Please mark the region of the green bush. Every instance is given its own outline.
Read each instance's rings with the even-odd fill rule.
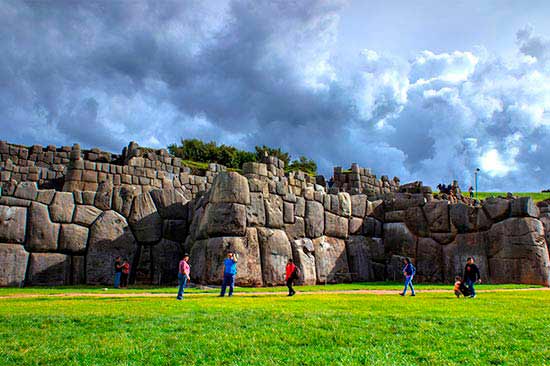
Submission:
[[[181,145],[173,144],[169,145],[168,149],[171,154],[185,161],[189,161],[201,163],[217,163],[225,166],[230,169],[240,169],[245,162],[252,162],[261,161],[266,152],[269,156],[275,156],[284,162],[287,171],[294,170],[301,170],[314,176],[317,171],[317,166],[314,161],[304,156],[300,156],[298,160],[291,161],[291,157],[289,153],[283,151],[279,148],[272,148],[264,145],[255,147],[255,152],[241,150],[234,147],[222,144],[219,147],[215,141],[206,142],[196,139],[181,139]]]

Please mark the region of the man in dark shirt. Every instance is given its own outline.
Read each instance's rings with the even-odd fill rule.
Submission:
[[[474,258],[472,257],[467,258],[467,263],[465,267],[464,272],[463,278],[467,286],[470,291],[470,297],[472,298],[476,297],[475,289],[474,288],[474,284],[477,282],[481,283],[481,279],[480,274],[478,267],[474,263]]]

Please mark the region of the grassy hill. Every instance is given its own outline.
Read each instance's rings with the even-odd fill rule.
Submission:
[[[524,197],[528,196],[532,197],[535,202],[543,201],[550,198],[550,192],[540,193],[542,192],[513,192],[513,195],[516,196]],[[506,197],[507,193],[505,192],[478,192],[478,199],[482,200],[491,197],[500,197],[498,196]],[[464,193],[467,194],[467,192]]]

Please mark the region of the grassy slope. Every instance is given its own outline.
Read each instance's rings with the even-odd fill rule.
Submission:
[[[550,192],[548,193],[534,192],[514,192],[513,195],[522,197],[527,196],[528,196],[532,197],[535,202],[544,201],[542,200],[550,199]],[[478,192],[478,199],[484,199],[490,197],[506,197],[507,193],[505,192]],[[467,194],[467,192],[464,193]]]
[[[180,302],[167,298],[86,299],[80,298],[1,299],[0,305],[0,364],[35,365],[174,365],[178,364],[239,365],[326,365],[406,365],[429,364],[439,365],[470,364],[542,365],[550,363],[550,344],[547,340],[550,333],[550,291],[520,291],[482,294],[476,299],[457,299],[449,294],[421,293],[415,298],[391,295],[319,294],[290,298],[284,296],[216,298],[212,296],[190,297]]]

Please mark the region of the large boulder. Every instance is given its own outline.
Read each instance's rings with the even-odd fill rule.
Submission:
[[[281,228],[284,226],[283,215],[283,201],[281,197],[277,195],[270,195],[264,200],[265,204],[266,222],[266,226],[273,228]]]
[[[243,176],[235,172],[220,172],[215,178],[210,193],[210,202],[215,203],[237,203],[246,205],[250,203],[250,194],[248,180]]]
[[[448,201],[438,201],[434,200],[429,202],[423,206],[423,210],[428,223],[429,227],[432,232],[450,232],[449,212],[449,208]]]
[[[263,228],[258,228],[258,237],[260,245],[260,250],[262,267],[263,281],[264,285],[271,286],[285,284],[285,270],[288,259],[292,257],[292,249],[289,241],[284,231],[282,230]]]
[[[352,235],[347,241],[347,251],[350,274],[353,281],[369,281],[373,280],[373,271],[368,242],[373,239],[362,236],[358,236]]]
[[[285,224],[290,223],[290,224],[294,223],[295,219],[294,208],[294,204],[290,202],[283,202],[283,220]]]
[[[417,271],[416,278],[421,282],[443,282],[443,246],[431,238],[419,238],[417,243],[416,262]]]
[[[208,239],[204,239],[202,240],[198,240],[191,243],[190,260],[190,265],[191,269],[190,276],[192,278],[192,282],[197,283],[206,284],[206,250],[208,242]]]
[[[94,206],[90,205],[77,205],[75,210],[74,217],[74,223],[88,227],[92,225],[94,221],[98,218],[102,211]]]
[[[299,217],[303,217],[305,216],[306,200],[302,197],[296,197],[295,210],[295,215]]]
[[[165,219],[186,219],[188,215],[188,205],[187,207],[188,200],[180,193],[173,189],[157,189],[149,192],[161,217]]]
[[[66,223],[71,223],[75,207],[73,192],[56,192],[53,200],[50,206],[50,217],[53,222]]]
[[[210,237],[237,236],[244,236],[246,228],[246,209],[244,205],[232,203],[211,203],[208,204],[200,221],[199,229],[199,238]]]
[[[266,222],[266,216],[264,202],[263,194],[259,192],[251,192],[250,195],[250,204],[246,206],[247,218],[247,225],[252,227],[257,226],[264,226]]]
[[[506,199],[500,198],[490,197],[485,199],[482,203],[482,207],[486,212],[491,220],[495,221],[499,221],[504,219],[508,217],[510,212],[510,201]]]
[[[376,237],[381,238],[383,234],[383,223],[374,217],[366,217],[363,221],[363,235],[367,236],[368,237]]]
[[[20,244],[24,243],[26,230],[27,218],[27,209],[23,207],[0,206],[0,242],[5,243],[16,243]]]
[[[90,229],[90,235],[86,259],[86,276],[88,284],[112,284],[114,276],[114,260],[116,256],[120,256],[129,260],[133,263],[133,257],[137,247],[136,241],[124,217],[114,211],[110,210],[104,212],[94,223]]]
[[[325,235],[333,237],[343,238],[347,238],[349,229],[348,220],[346,217],[342,217],[331,213],[326,211],[325,216]]]
[[[314,246],[312,240],[308,238],[302,238],[291,241],[293,259],[295,264],[300,269],[300,274],[297,283],[303,285],[315,285],[317,280],[316,271],[314,251]]]
[[[256,228],[249,228],[245,237],[218,237],[209,239],[206,246],[205,273],[205,281],[211,284],[220,284],[223,278],[224,264],[228,251],[232,251],[237,254],[237,274],[235,280],[237,285],[242,286],[262,286],[262,275],[259,244]]]
[[[412,234],[404,223],[386,223],[383,225],[385,250],[388,257],[393,255],[397,255],[414,258],[416,255],[416,237]]]
[[[285,224],[285,225],[284,229],[287,235],[290,240],[293,240],[305,237],[305,226],[304,219],[300,217],[296,217],[294,223],[292,224]]]
[[[113,194],[112,205],[113,209],[121,214],[125,217],[129,217],[132,208],[132,204],[134,199],[138,194],[138,189],[134,186],[128,186],[124,185],[119,188],[114,190]]]
[[[181,249],[181,245],[177,242],[164,239],[152,247],[154,271],[154,283],[159,284],[176,284],[178,279],[179,263],[184,254]]]
[[[29,217],[28,222],[28,237],[25,246],[28,251],[53,251],[57,249],[60,224],[55,224],[51,222],[47,206],[41,203],[33,202],[28,213]]]
[[[406,210],[410,208],[415,207],[423,206],[426,202],[426,198],[421,194],[397,193],[393,199],[388,200],[384,201],[384,204],[386,211],[397,211]]]
[[[162,227],[162,219],[158,212],[150,195],[148,192],[135,196],[128,221],[137,241],[141,243],[153,243],[157,242],[161,239]]]
[[[421,207],[409,207],[405,212],[404,221],[409,229],[416,235],[421,236],[430,236],[429,226],[428,222]]]
[[[345,192],[339,192],[338,195],[338,209],[336,213],[341,216],[350,217],[352,213],[352,208],[351,197],[349,193]]]
[[[351,196],[351,212],[352,216],[356,217],[361,218],[365,217],[367,204],[367,196],[363,194],[357,194]]]
[[[349,234],[352,235],[361,235],[363,232],[363,223],[364,219],[363,218],[351,217],[349,220]]]
[[[531,197],[521,197],[514,199],[511,203],[511,217],[533,217],[537,218],[539,215],[539,210]]]
[[[16,190],[15,188],[14,197],[19,198],[34,201],[32,200],[36,200],[38,190],[36,182],[31,182],[25,181],[27,182],[22,182],[18,184]]]
[[[345,242],[344,240],[325,236],[323,236],[313,240],[315,251],[315,258],[317,279],[319,283],[333,283],[342,280],[349,280],[349,270]]]
[[[490,274],[491,281],[497,283],[525,283],[549,286],[550,282],[549,274],[550,262],[543,224],[540,220],[529,217],[523,218],[510,218],[493,225],[488,234],[488,251]]]
[[[81,285],[86,284],[85,275],[86,270],[85,265],[85,256],[71,256],[71,266],[70,285]]]
[[[74,254],[83,254],[86,249],[88,238],[88,228],[86,227],[75,224],[61,224],[61,228],[59,238],[59,250],[63,252],[68,252]]]
[[[489,267],[487,257],[487,236],[486,232],[479,232],[475,233],[458,234],[454,240],[450,243],[442,246],[443,264],[443,281],[449,283],[454,281],[455,276],[459,275],[463,275],[465,265],[468,257],[473,257],[479,269],[483,281],[487,280],[489,275],[488,271]]]
[[[163,221],[163,238],[167,239],[171,241],[180,242],[184,242],[188,234],[188,224],[187,220],[167,220],[169,219]]]
[[[8,244],[0,243],[0,287],[7,286],[22,286],[24,282],[26,273],[29,254],[22,245],[16,244]]]
[[[104,181],[100,183],[94,199],[94,206],[95,206],[102,210],[107,210],[111,209],[112,205],[113,189],[113,185],[109,182]]]
[[[70,284],[71,264],[71,257],[65,254],[53,253],[31,253],[30,258],[26,284],[33,285],[66,285]]]
[[[318,202],[308,200],[306,203],[305,222],[306,230],[306,236],[312,238],[316,238],[322,236],[324,232],[324,208],[322,204]]]
[[[457,203],[452,205],[451,203],[449,211],[451,223],[457,231],[459,233],[464,233],[473,231],[476,227],[476,211],[474,207],[467,205],[463,203]]]

